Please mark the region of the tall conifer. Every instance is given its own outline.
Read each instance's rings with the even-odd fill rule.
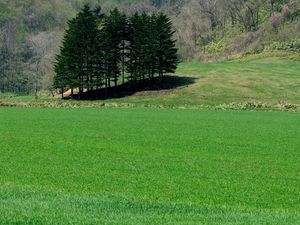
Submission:
[[[173,73],[175,72],[177,68],[178,60],[177,50],[175,46],[176,41],[172,39],[175,32],[172,27],[172,23],[170,19],[164,14],[163,13],[159,13],[156,17],[154,27],[157,40],[156,58],[157,62],[157,68],[159,75],[160,79],[162,80],[164,73]]]

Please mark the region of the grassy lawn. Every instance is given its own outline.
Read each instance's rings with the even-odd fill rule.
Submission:
[[[300,224],[300,131],[299,126],[300,122],[299,113],[267,112],[207,111],[157,109],[85,109],[0,108],[0,224],[177,224]],[[281,76],[289,79],[298,79],[292,70]],[[224,63],[223,72],[229,76],[232,64]],[[275,79],[276,75],[266,69],[262,73]],[[205,71],[203,66],[190,63],[196,70]],[[180,71],[191,71],[191,66],[181,65]],[[215,68],[216,63],[207,65],[206,70],[210,71]],[[257,62],[249,68],[258,68],[265,62]],[[271,64],[274,73],[281,68],[275,69],[276,64]],[[241,66],[240,71],[248,69]]]

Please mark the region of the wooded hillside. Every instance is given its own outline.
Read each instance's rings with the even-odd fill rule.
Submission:
[[[103,12],[107,12],[116,7],[127,14],[131,14],[136,11],[140,12],[144,11],[150,14],[161,9],[171,18],[176,30],[175,36],[181,60],[210,60],[223,59],[236,55],[252,54],[266,50],[300,51],[300,0],[294,0],[165,0],[146,0],[142,1],[132,0],[121,1],[117,0],[91,0],[91,8],[100,2]],[[50,90],[54,88],[52,84],[55,56],[58,52],[67,23],[83,5],[83,0],[50,0],[46,1],[40,0],[1,0],[0,5],[0,92],[23,92],[30,93],[36,90]]]

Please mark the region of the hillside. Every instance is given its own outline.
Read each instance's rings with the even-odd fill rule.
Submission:
[[[300,21],[300,4],[298,0],[271,0],[265,1],[247,0],[230,0],[226,1],[210,0],[171,0],[167,1],[155,0],[136,1],[132,0],[123,1],[111,0],[100,1],[103,12],[108,11],[116,7],[129,14],[135,11],[145,11],[150,12],[161,10],[168,14],[172,19],[174,26],[178,49],[182,61],[216,61],[249,54],[254,54],[264,51],[272,51],[276,50],[298,52],[300,48]],[[52,0],[47,1],[29,0],[20,1],[14,0],[2,0],[0,6],[0,92],[14,92],[31,93],[35,90],[53,90],[53,66],[67,22],[82,6],[82,0],[68,0],[64,1]],[[96,5],[98,1],[90,1],[92,7]]]
[[[267,57],[263,55],[262,56],[250,57],[240,60],[236,60],[221,62],[204,63],[188,62],[180,64],[175,77],[169,81],[174,84],[178,88],[159,91],[149,91],[141,92],[120,101],[168,104],[183,105],[218,105],[234,103],[240,104],[255,103],[274,105],[282,103],[300,104],[300,77],[299,75],[300,65],[299,61],[291,60],[287,57]]]
[[[82,102],[73,100],[65,102],[71,106],[77,104],[91,106],[94,104],[100,106],[104,103],[112,106],[123,105],[155,107],[196,108],[240,109],[255,109],[300,110],[300,80],[299,73],[300,67],[298,54],[275,53],[255,55],[229,61],[205,63],[197,62],[188,62],[180,63],[177,71],[175,75],[165,77],[166,81],[164,86],[160,86],[156,83],[141,89],[131,92],[124,90],[119,97],[106,100],[102,100]],[[0,103],[5,104],[22,102],[44,104],[48,105],[65,104],[60,98],[59,94],[57,98],[48,97],[46,92],[46,95],[41,94],[38,100],[31,96],[20,96],[12,94],[5,95],[0,93]]]

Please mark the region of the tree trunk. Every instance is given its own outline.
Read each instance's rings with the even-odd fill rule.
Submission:
[[[114,84],[115,82],[114,87],[115,91],[114,89],[115,94],[114,92],[115,98],[117,95],[117,83],[118,79],[116,75],[115,74]]]
[[[36,79],[35,90],[35,99],[38,99],[38,82]]]
[[[152,67],[148,66],[148,72],[149,82],[151,82],[151,68]]]
[[[65,88],[61,87],[61,98],[64,99],[64,89]]]
[[[163,71],[160,71],[159,74],[160,80],[160,84],[164,83],[163,82]]]
[[[97,79],[96,84],[96,90],[98,93],[99,89],[99,76],[97,74],[97,78],[95,79]]]
[[[75,98],[74,97],[74,90],[72,86],[71,88],[71,99]]]
[[[108,79],[106,77],[105,82],[105,100],[107,97],[107,93],[108,86],[107,82],[108,84]]]
[[[123,40],[123,49],[122,64],[122,83],[124,86],[125,80],[125,43]]]

